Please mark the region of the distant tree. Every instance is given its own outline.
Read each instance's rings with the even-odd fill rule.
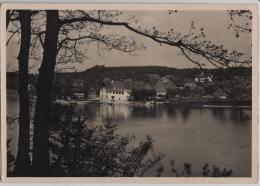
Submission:
[[[228,87],[228,88],[230,92],[230,97],[234,97],[237,98],[233,101],[251,101],[252,97],[252,90],[251,92],[252,86],[252,82],[251,84],[252,79],[251,78],[247,79],[242,77],[236,76],[229,80],[225,81],[223,84],[224,87]]]
[[[213,95],[214,93],[217,89],[217,87],[213,84],[209,84],[205,86],[203,86],[205,90],[205,93],[209,95]]]
[[[141,101],[153,99],[156,95],[156,91],[153,89],[149,90],[145,89],[133,89],[131,92],[131,96],[132,96],[134,100]]]
[[[166,96],[167,98],[171,98],[175,97],[178,93],[178,89],[167,89]]]
[[[226,168],[222,169],[219,167],[215,165],[214,164],[211,168],[208,163],[205,163],[202,168],[202,177],[229,177],[232,175],[233,171],[232,169],[228,169]],[[171,160],[170,162],[171,168],[171,172],[175,175],[173,176],[180,177],[191,177],[193,176],[192,171],[192,166],[190,163],[184,162],[183,165],[183,170],[177,170],[177,168],[175,168],[175,164],[174,160]]]
[[[205,92],[203,87],[201,86],[196,86],[192,91],[192,96],[195,97],[202,97],[202,96]]]
[[[179,95],[182,97],[191,97],[192,95],[192,90],[188,87],[184,87],[184,88],[179,90]]]

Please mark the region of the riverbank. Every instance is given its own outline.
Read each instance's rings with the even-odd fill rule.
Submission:
[[[251,108],[252,104],[251,100],[249,101],[235,101],[232,99],[228,99],[208,98],[173,98],[168,100],[170,104],[177,106],[179,105],[186,106],[205,107],[244,107]]]
[[[168,104],[176,107],[181,106],[181,107],[185,106],[192,107],[236,107],[251,108],[253,102],[249,101],[242,101],[238,102],[231,99],[225,98],[227,99],[209,98],[203,98],[186,97],[184,98],[166,98],[162,101],[126,101],[108,102],[104,102],[99,100],[98,98],[94,99],[74,100],[57,99],[53,102],[60,104],[66,105],[73,104],[80,105],[97,103],[100,104],[111,104],[109,105],[118,104],[135,105],[148,106],[148,107]],[[18,95],[17,90],[12,90],[8,89],[7,91],[7,95],[11,97],[17,97]],[[36,96],[31,96],[31,100],[34,101],[36,100]]]
[[[243,102],[235,103],[231,100],[204,100],[202,99],[198,100],[194,99],[180,100],[181,99],[162,101],[150,101],[146,102],[140,101],[132,101],[116,102],[110,103],[112,102],[103,102],[96,100],[61,100],[59,99],[54,102],[56,103],[65,105],[76,104],[74,105],[94,104],[98,104],[119,105],[137,105],[141,106],[152,107],[162,105],[171,105],[177,107],[200,107],[209,108],[218,107],[229,108],[233,107],[240,108],[251,108],[251,103],[247,102]]]

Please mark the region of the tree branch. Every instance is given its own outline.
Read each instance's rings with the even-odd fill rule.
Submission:
[[[22,27],[20,27],[16,29],[9,38],[6,43],[6,47],[8,45],[10,41],[13,37],[21,28]]]

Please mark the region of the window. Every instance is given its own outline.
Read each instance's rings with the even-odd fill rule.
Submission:
[[[124,94],[124,91],[121,93]]]

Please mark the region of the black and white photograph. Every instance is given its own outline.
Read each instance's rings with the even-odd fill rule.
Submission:
[[[168,177],[172,178],[179,177],[250,178],[254,176],[253,161],[253,137],[257,132],[254,128],[252,103],[256,101],[253,95],[253,64],[257,62],[253,60],[253,35],[254,31],[253,22],[256,17],[253,5],[207,8],[198,6],[184,5],[185,9],[173,4],[168,6],[152,5],[121,6],[113,5],[108,7],[102,5],[85,7],[78,5],[76,9],[72,4],[62,8],[50,5],[51,10],[45,6],[17,8],[11,5],[4,9],[5,29],[5,41],[2,40],[5,49],[6,107],[6,166],[6,177]]]

